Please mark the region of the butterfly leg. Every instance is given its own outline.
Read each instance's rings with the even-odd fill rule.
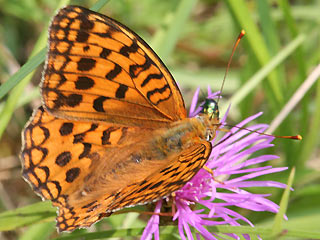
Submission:
[[[171,195],[172,199],[172,216],[174,216],[176,212],[176,206],[175,197],[176,195],[174,191]]]
[[[212,177],[214,181],[220,183],[220,184],[224,184],[224,182],[220,181],[216,179],[215,179],[213,170],[205,165],[203,167],[204,171],[205,170],[210,174],[211,174]]]
[[[230,129],[223,128],[219,128],[218,130],[224,132],[230,132]]]

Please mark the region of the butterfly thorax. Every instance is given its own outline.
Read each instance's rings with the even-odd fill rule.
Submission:
[[[212,117],[211,111],[210,114],[206,113],[200,113],[197,117],[193,118],[187,118],[179,121],[172,124],[172,126],[166,129],[160,129],[156,131],[156,135],[155,139],[150,143],[153,145],[151,149],[155,149],[156,151],[152,157],[156,157],[158,159],[163,159],[168,157],[173,154],[183,151],[185,149],[189,148],[198,141],[202,140],[211,141],[215,136],[216,131],[219,126],[219,119],[215,114],[213,118]]]

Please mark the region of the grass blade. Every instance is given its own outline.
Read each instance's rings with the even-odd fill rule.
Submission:
[[[295,172],[295,168],[293,168],[290,173],[287,186],[282,196],[280,203],[280,207],[278,212],[276,216],[275,215],[275,220],[272,229],[272,234],[274,237],[278,235],[279,234],[281,234],[284,217],[286,212],[289,200],[290,193],[291,189],[294,179]]]
[[[175,14],[170,23],[167,30],[163,33],[163,29],[160,29],[154,37],[152,43],[153,48],[157,53],[163,61],[166,61],[172,52],[180,36],[185,24],[188,19],[193,8],[197,0],[184,0],[180,2]]]

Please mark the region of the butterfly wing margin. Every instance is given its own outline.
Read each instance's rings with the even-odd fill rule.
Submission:
[[[186,117],[186,112],[182,96],[173,78],[165,66],[149,46],[137,35],[126,27],[112,19],[100,14],[81,7],[73,6],[67,6],[59,11],[52,21],[49,33],[49,46],[48,55],[42,81],[42,96],[46,109],[57,116],[73,119],[106,121],[131,126],[138,126],[142,124],[147,127],[159,127]]]

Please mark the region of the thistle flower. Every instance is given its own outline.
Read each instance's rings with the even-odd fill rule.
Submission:
[[[274,155],[266,155],[250,158],[250,155],[260,150],[274,146],[271,143],[274,138],[245,130],[240,128],[260,116],[263,113],[259,113],[244,120],[238,124],[227,133],[218,142],[212,141],[213,148],[210,156],[206,164],[207,167],[213,170],[214,178],[207,170],[202,169],[182,188],[175,192],[174,203],[175,201],[176,211],[171,221],[177,220],[178,228],[181,239],[194,239],[191,228],[194,228],[198,239],[201,235],[206,239],[216,239],[216,234],[209,232],[205,227],[226,224],[234,226],[239,226],[241,222],[245,222],[251,226],[254,226],[248,219],[233,210],[229,208],[233,206],[254,211],[266,211],[275,213],[280,209],[278,205],[267,199],[270,194],[258,194],[252,193],[242,188],[259,187],[270,187],[285,188],[287,185],[273,181],[254,181],[256,177],[286,170],[286,167],[281,167],[275,168],[271,166],[256,167],[257,164],[279,158]],[[160,219],[159,215],[152,215],[143,233],[141,239],[159,239],[159,225]],[[196,108],[198,98],[199,90],[197,90],[194,96],[190,109],[189,117],[193,117],[200,112],[201,107]],[[262,132],[266,130],[269,125],[263,124],[257,124],[246,128],[250,130]],[[155,213],[159,213],[164,200],[156,202]],[[212,94],[209,88],[208,93],[209,98],[216,98],[218,93]],[[232,234],[226,234],[230,237],[239,239],[238,235]],[[197,210],[192,210],[195,203],[199,206]],[[243,238],[250,239],[249,235],[244,235]],[[225,123],[225,116],[220,122]]]

